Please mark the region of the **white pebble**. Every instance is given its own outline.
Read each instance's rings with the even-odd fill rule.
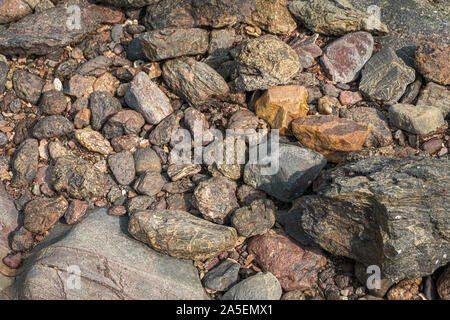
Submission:
[[[53,84],[56,90],[61,91],[62,91],[63,88],[62,83],[58,78],[55,78],[53,82]]]

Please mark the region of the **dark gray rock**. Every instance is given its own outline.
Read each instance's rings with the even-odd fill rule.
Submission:
[[[104,126],[102,131],[105,138],[110,139],[124,135],[138,134],[145,123],[145,120],[141,114],[136,111],[132,110],[123,110],[110,117]]]
[[[128,185],[134,180],[135,176],[135,171],[133,154],[129,151],[124,151],[108,156],[108,164],[117,182],[122,185]]]
[[[221,291],[225,291],[229,289],[233,285],[237,282],[238,278],[239,268],[240,270],[240,264],[229,260],[224,261],[218,266],[209,271],[202,280],[204,287],[212,290]]]
[[[444,118],[440,109],[430,106],[416,106],[404,104],[395,104],[389,108],[388,116],[391,123],[394,127],[402,129],[413,134],[424,135],[432,132],[445,125]]]
[[[147,58],[142,48],[141,42],[139,38],[133,38],[129,43],[126,51],[127,57],[130,61],[142,60],[146,60]]]
[[[231,218],[231,225],[237,230],[239,235],[248,238],[257,235],[263,234],[274,226],[275,222],[275,206],[271,200],[267,199],[260,199],[254,201],[248,206],[237,209],[233,214]]]
[[[37,103],[40,97],[42,89],[45,83],[45,81],[38,76],[31,73],[27,71],[18,69],[14,71],[12,79],[14,90],[17,96],[22,99],[33,104]]]
[[[264,273],[259,273],[244,280],[235,285],[224,294],[222,298],[224,300],[280,300],[282,293],[282,289],[280,284],[276,277],[270,272],[266,272]]]
[[[66,110],[67,106],[67,101],[66,97],[63,92],[56,90],[52,89],[43,93],[41,99],[40,103],[40,107],[43,113],[47,115],[53,115],[62,114]]]
[[[38,142],[36,139],[27,139],[22,142],[16,151],[13,158],[11,162],[11,167],[13,174],[12,182],[11,182],[14,187],[25,187],[29,185],[33,180],[36,174],[37,170],[39,157]]]
[[[9,65],[6,63],[2,61],[0,61],[0,93],[1,95],[4,91],[8,73],[9,71]]]
[[[55,137],[63,136],[74,131],[74,127],[73,123],[63,116],[59,115],[53,115],[41,119],[34,125],[33,130],[33,136],[40,140],[46,138],[47,139]]]
[[[115,114],[120,111],[122,107],[120,101],[116,98],[112,96],[109,92],[103,91],[96,91],[91,93],[89,97],[89,108],[91,111],[91,115],[90,122],[93,129],[98,131],[102,129],[103,124],[107,121],[109,117]]]
[[[8,138],[6,134],[2,132],[0,134],[0,147],[4,147],[8,142],[9,139]]]
[[[145,171],[135,182],[133,187],[138,193],[143,194],[149,196],[154,196],[160,192],[167,181],[159,172],[155,171]]]
[[[367,266],[376,265],[381,268],[382,276],[395,282],[405,279],[413,279],[431,274],[438,268],[449,262],[448,253],[450,249],[449,235],[449,194],[447,190],[450,180],[450,161],[446,159],[436,159],[412,157],[398,159],[373,157],[340,167],[330,172],[318,189],[318,195],[305,196],[299,199],[286,217],[284,225],[288,234],[305,245],[317,244],[332,254],[349,257]]]
[[[179,110],[170,115],[164,119],[153,129],[149,135],[148,139],[152,145],[161,146],[168,144],[171,140],[173,133],[180,128],[180,121],[183,116],[183,112]]]

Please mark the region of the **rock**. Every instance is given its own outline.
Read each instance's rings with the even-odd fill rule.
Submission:
[[[140,211],[133,214],[130,219],[128,226],[128,230],[133,237],[147,244],[155,250],[171,256],[183,259],[204,260],[217,255],[234,247],[237,239],[236,231],[232,228],[214,224],[183,211],[171,210],[156,210],[152,211]]]
[[[422,146],[422,149],[428,153],[431,154],[435,153],[441,149],[444,145],[442,139],[437,138],[426,141]]]
[[[148,5],[150,6],[156,4],[160,0],[104,0],[100,1],[96,0],[93,2],[99,2],[111,5],[116,7],[120,7],[125,9],[130,8],[139,8],[144,7]]]
[[[19,214],[10,195],[6,191],[4,186],[2,182],[0,185],[0,271],[1,269],[0,278],[0,282],[2,278],[1,273],[5,272],[5,266],[2,261],[5,256],[11,251],[10,247],[13,243],[12,239],[10,239],[10,236],[13,231],[17,229],[18,225],[18,220]],[[3,287],[0,283],[0,293]]]
[[[308,93],[305,87],[294,85],[287,86],[278,86],[270,88],[256,101],[255,108],[256,114],[261,118],[267,121],[270,125],[272,129],[280,129],[280,134],[290,134],[289,126],[291,121],[300,117],[305,117],[309,111],[309,107],[307,103],[307,99]]]
[[[88,208],[88,202],[76,199],[71,201],[64,215],[66,223],[70,225],[80,222],[82,220],[86,213]]]
[[[136,149],[139,145],[141,140],[137,135],[133,134],[131,135],[126,135],[118,137],[112,138],[111,141],[111,145],[116,153],[124,150],[129,150]]]
[[[259,123],[258,118],[254,113],[249,110],[245,109],[241,110],[239,110],[233,113],[229,119],[227,129],[236,130],[256,130]]]
[[[320,35],[316,33],[316,34],[302,38],[297,38],[292,41],[291,41],[289,45],[296,51],[300,58],[301,57],[310,57],[312,58],[312,62],[314,62],[314,58],[316,58],[322,55],[323,53],[320,47],[315,43],[319,36]],[[303,66],[303,68],[308,68],[305,66]]]
[[[19,230],[15,231],[12,237],[11,242],[11,247],[14,251],[21,252],[27,251],[31,249],[34,245],[34,243],[33,234],[22,226]]]
[[[341,117],[345,118],[368,125],[370,129],[370,131],[364,144],[365,147],[383,147],[389,145],[393,143],[392,134],[388,125],[387,120],[383,114],[375,108],[363,107],[358,108],[346,109],[341,110],[340,115]]]
[[[36,175],[39,160],[38,141],[34,139],[27,139],[21,143],[15,153],[11,161],[11,168],[13,175],[11,183],[13,187],[20,188],[28,186],[33,180]]]
[[[265,234],[265,235],[253,237],[250,241],[248,247],[249,253],[254,255],[257,263],[264,271],[271,272],[279,281],[282,287],[286,291],[313,289],[317,285],[318,277],[318,273],[325,267],[327,259],[320,250],[304,248],[295,243],[287,237],[280,235],[273,235]]]
[[[134,180],[135,176],[135,170],[133,154],[128,151],[123,151],[118,153],[110,155],[108,158],[108,164],[117,182],[122,185],[128,185]]]
[[[214,57],[220,57],[228,55],[230,50],[234,43],[238,40],[236,35],[236,31],[233,29],[220,29],[216,30],[211,30],[208,51],[209,54]]]
[[[103,197],[106,192],[106,176],[87,161],[73,156],[61,156],[56,159],[55,165],[52,171],[52,181],[54,189],[58,192],[67,192],[72,197],[78,199],[82,199],[99,198]]]
[[[102,129],[103,124],[107,121],[109,117],[119,112],[122,107],[120,101],[116,98],[112,96],[109,92],[103,91],[97,91],[90,94],[89,99],[89,108],[91,111],[91,125],[93,129],[98,131]]]
[[[275,206],[271,200],[265,199],[254,200],[249,206],[240,208],[234,211],[231,218],[231,224],[237,231],[239,235],[248,238],[257,235],[263,234],[272,228],[275,223]]]
[[[360,91],[371,100],[387,104],[392,104],[396,102],[401,98],[405,91],[407,86],[415,80],[415,73],[414,69],[406,65],[396,54],[391,47],[387,47],[373,56],[365,65],[362,71],[362,75],[359,87]]]
[[[40,103],[40,107],[43,113],[47,115],[55,115],[62,114],[66,110],[67,106],[67,100],[65,95],[60,91],[52,89],[43,93]]]
[[[297,119],[292,122],[292,130],[296,138],[300,141],[303,146],[317,151],[324,155],[328,161],[337,162],[341,159],[345,152],[358,150],[362,149],[364,143],[371,129],[366,125],[352,120],[339,118],[334,116],[311,116]]]
[[[30,261],[21,281],[22,285],[19,294],[19,298],[28,300],[41,299],[95,300],[100,299],[136,300],[141,299],[205,299],[205,294],[198,277],[198,273],[191,262],[178,260],[155,252],[144,245],[132,239],[123,232],[123,224],[127,222],[125,217],[108,216],[106,208],[91,211],[84,220],[73,228],[64,238],[41,251]],[[68,267],[76,265],[83,276],[80,280],[81,288],[89,288],[89,290],[80,290],[69,286],[74,271]]]
[[[372,23],[369,14],[354,7],[346,0],[337,2],[329,0],[312,0],[308,2],[300,1],[292,1],[289,6],[289,10],[294,17],[304,23],[306,27],[314,32],[329,35],[338,36],[357,31],[367,31],[372,33],[381,34],[387,33],[388,29],[384,23]]]
[[[75,114],[73,122],[76,129],[81,129],[85,127],[89,126],[90,123],[91,113],[90,109],[86,108],[83,108],[83,109],[79,111]]]
[[[12,80],[14,89],[17,96],[22,99],[33,104],[36,104],[40,98],[41,92],[45,83],[40,77],[33,74],[24,70],[18,69],[13,72]],[[0,39],[0,47],[1,45],[1,37]]]
[[[361,101],[363,101],[363,99],[360,93],[359,92],[347,91],[345,90],[340,93],[339,98],[340,102],[344,105],[352,105],[356,104]]]
[[[0,147],[4,147],[9,141],[8,137],[5,133],[1,132],[0,133]]]
[[[440,46],[435,43],[429,42],[418,47],[415,54],[415,64],[418,70],[427,80],[431,81],[436,82],[442,85],[450,85],[450,67],[448,66],[448,62],[450,59],[450,46]]]
[[[240,282],[232,287],[223,295],[222,300],[280,300],[282,293],[282,289],[277,279],[274,275],[269,272],[264,273],[259,273],[248,278]]]
[[[99,132],[85,129],[83,130],[80,129],[75,131],[75,137],[80,144],[87,149],[91,151],[100,153],[104,155],[107,155],[113,152],[112,148],[109,141],[102,136]]]
[[[262,199],[266,199],[267,197],[265,193],[265,192],[256,189],[251,186],[246,184],[242,184],[237,190],[236,194],[239,201],[242,206],[247,206],[251,204],[254,200]]]
[[[139,211],[146,210],[151,206],[154,201],[155,203],[155,197],[152,197],[143,195],[139,195],[132,198],[127,201],[126,206],[128,213],[131,216],[134,212]]]
[[[245,41],[241,45],[236,57],[236,67],[237,77],[234,81],[234,86],[238,92],[249,91],[253,91],[259,89],[267,89],[274,86],[285,84],[296,74],[299,69],[299,61],[297,53],[285,43],[273,36],[267,35],[261,37]]]
[[[422,281],[421,279],[413,279],[411,280],[405,280],[395,285],[388,291],[387,296],[387,300],[420,300],[422,299],[418,296],[419,292],[419,286]]]
[[[69,79],[67,90],[67,94],[73,96],[77,98],[81,98],[88,97],[93,91],[93,81],[92,79],[79,74],[76,74]]]
[[[200,182],[194,192],[194,196],[199,210],[204,218],[210,221],[220,224],[224,224],[228,220],[230,215],[235,209],[239,208],[235,193],[237,185],[234,181],[222,176],[216,176],[204,181]]]
[[[137,149],[135,153],[133,154],[134,158],[135,169],[137,174],[141,174],[147,171],[152,171],[161,172],[161,160],[156,152],[150,147],[143,148]]]
[[[71,152],[66,149],[60,141],[56,140],[57,141],[53,141],[48,144],[48,151],[51,159],[54,160],[61,156],[71,155]]]
[[[138,193],[143,194],[149,196],[154,196],[160,192],[167,181],[165,179],[159,172],[155,171],[147,171],[140,175],[139,178],[134,183],[133,187]]]
[[[163,67],[163,78],[170,88],[178,95],[188,102],[192,106],[198,106],[204,104],[213,102],[216,99],[224,98],[229,92],[229,88],[225,80],[213,69],[205,63],[196,61],[192,58],[183,58],[166,62]]]
[[[189,177],[194,175],[200,172],[202,168],[201,165],[197,164],[172,164],[174,165],[170,165],[167,169],[167,174],[172,181],[178,181],[186,177]]]
[[[24,227],[29,231],[36,234],[43,234],[54,226],[58,221],[64,214],[68,207],[67,201],[62,196],[56,199],[44,198],[37,198],[27,203],[24,212]]]
[[[392,125],[396,127],[404,130],[410,133],[424,135],[434,131],[443,126],[445,122],[441,112],[439,109],[431,106],[417,106],[402,104],[395,104],[389,108],[389,118]]]
[[[85,76],[90,76],[99,77],[106,73],[106,69],[114,62],[110,58],[100,55],[84,63],[76,70],[76,74],[79,74]]]
[[[339,111],[339,108],[342,107],[338,99],[334,97],[328,96],[322,96],[318,101],[318,105],[317,109],[320,114],[325,115],[337,115]]]
[[[2,93],[4,92],[8,74],[9,70],[9,66],[6,62],[0,61],[0,94],[4,94]]]
[[[296,29],[297,25],[293,18],[291,16],[287,8],[287,0],[256,0],[256,9],[252,12],[251,16],[245,19],[246,23],[260,28],[274,34],[289,34]]]
[[[122,110],[117,113],[108,119],[106,123],[103,128],[103,134],[105,138],[110,139],[124,135],[138,134],[145,123],[145,120],[141,114],[133,110]]]
[[[225,260],[219,265],[210,270],[205,276],[202,280],[204,287],[211,290],[220,291],[225,291],[227,290],[238,281],[238,273],[240,268],[240,264],[229,260]]]
[[[204,27],[221,28],[234,25],[250,15],[256,6],[253,0],[222,0],[218,2],[214,0],[206,0],[199,2],[195,0],[182,0],[175,3],[170,0],[162,0],[155,5],[147,8],[146,23],[154,29],[162,29],[170,27],[185,28],[198,27],[202,26]]]
[[[305,245],[318,244],[325,250],[335,255],[342,256],[361,262],[364,266],[375,265],[381,267],[382,277],[395,282],[405,279],[412,279],[432,274],[436,269],[449,262],[448,221],[448,193],[446,189],[449,181],[449,160],[412,157],[397,159],[374,157],[352,163],[331,171],[318,188],[318,195],[306,196],[299,199],[288,214],[284,226],[288,234]]]
[[[32,8],[26,1],[20,0],[4,0],[0,2],[0,24],[4,24],[16,21],[32,13]]]
[[[421,78],[419,76],[414,82],[408,85],[404,94],[400,100],[398,101],[401,103],[407,104],[411,104],[415,101],[421,90],[423,82]]]
[[[436,284],[438,293],[442,300],[450,300],[450,269],[448,266],[445,270],[439,277]]]
[[[63,116],[59,115],[52,115],[41,119],[37,122],[33,129],[33,136],[40,140],[63,136],[68,134],[74,131],[74,127],[73,123]]]
[[[102,8],[80,0],[71,0],[44,11],[27,16],[15,23],[11,24],[2,31],[0,37],[0,53],[7,55],[44,55],[70,44],[80,41],[84,36],[93,31],[102,21]],[[73,16],[74,12],[68,13],[67,8],[71,5],[76,5],[80,8],[79,17],[81,22],[78,27]]]
[[[178,110],[167,117],[160,122],[151,132],[148,137],[148,139],[152,145],[162,146],[171,142],[172,137],[175,132],[180,128],[180,121],[183,116],[182,111]]]
[[[279,166],[275,174],[266,174],[261,170],[265,167],[261,164],[247,164],[245,167],[244,178],[244,182],[257,189],[262,190],[281,201],[286,202],[290,202],[302,194],[316,178],[319,174],[321,170],[326,164],[325,158],[320,154],[311,150],[292,145],[284,144],[279,144]]]
[[[133,38],[129,43],[127,48],[126,55],[127,59],[131,61],[142,60],[146,60],[147,58],[144,52],[142,47],[141,40],[138,38]]]
[[[173,110],[170,101],[164,93],[160,90],[156,84],[151,81],[147,74],[141,72],[135,76],[128,89],[125,95],[125,100],[129,107],[141,113],[145,119],[150,124],[158,124],[160,121],[173,112]]]
[[[327,83],[322,87],[322,91],[324,95],[324,96],[328,96],[336,98],[338,98],[340,94],[341,90],[337,88],[333,85],[331,83]]]
[[[324,55],[321,57],[321,61],[324,65],[325,69],[330,76],[332,81],[346,83],[354,81],[358,76],[360,71],[372,55],[374,43],[371,33],[361,32],[350,33],[336,40],[327,46],[324,51]]]
[[[441,86],[430,81],[423,90],[419,96],[416,105],[419,106],[433,106],[441,110],[442,114],[443,114],[444,118],[448,118],[450,115],[450,90],[443,86]]]
[[[188,29],[171,29],[155,30],[144,33],[139,36],[143,51],[147,58],[151,61],[159,61],[188,55],[194,55],[206,53],[208,49],[209,39],[209,33],[207,30],[196,28],[192,28]]]

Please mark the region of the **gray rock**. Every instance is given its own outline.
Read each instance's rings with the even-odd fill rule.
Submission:
[[[165,183],[167,182],[163,176],[159,172],[155,171],[147,171],[142,174],[134,183],[133,187],[138,193],[143,194],[149,196],[153,196],[159,193],[162,189]]]
[[[126,51],[127,57],[130,61],[142,60],[146,60],[147,59],[145,54],[143,51],[140,39],[138,38],[133,38],[129,43]]]
[[[370,99],[374,101],[388,104],[392,104],[398,101],[406,91],[406,87],[415,80],[415,70],[404,63],[389,46],[374,55],[366,64],[362,71],[362,76],[359,86],[359,90]]]
[[[272,228],[275,223],[275,211],[276,209],[274,204],[271,200],[265,199],[260,199],[254,201],[248,206],[237,209],[233,214],[231,218],[231,224],[237,231],[239,235],[248,238],[257,235],[263,234]]]
[[[2,132],[0,132],[0,147],[4,147],[8,142],[9,139],[8,138],[6,134]]]
[[[247,164],[244,173],[244,182],[256,188],[264,191],[281,201],[289,202],[300,196],[318,176],[321,170],[326,164],[326,159],[320,154],[311,150],[293,145],[283,144],[279,144],[279,170],[273,175],[262,175],[261,169],[265,167],[259,164]]]
[[[75,226],[70,232],[59,241],[40,251],[28,260],[26,271],[20,281],[19,298],[37,300],[46,299],[88,300],[107,299],[121,300],[158,299],[205,299],[205,294],[200,282],[197,271],[190,261],[181,261],[155,252],[144,245],[130,238],[123,230],[127,223],[127,218],[107,215],[107,208],[92,210],[83,221]],[[81,289],[71,287],[73,276],[73,266],[77,266],[81,274],[80,283]]]
[[[217,30],[212,30],[210,36],[208,51],[209,54],[216,57],[225,56],[229,53],[229,51],[237,39],[236,32],[234,29],[221,29]]]
[[[113,62],[113,60],[104,56],[98,56],[84,63],[76,70],[76,74],[80,74],[84,76],[93,76],[98,77],[102,75],[106,72],[106,70]]]
[[[40,97],[42,89],[45,83],[45,81],[38,76],[31,73],[27,71],[18,69],[14,71],[12,79],[14,90],[17,96],[22,99],[33,104],[37,103]]]
[[[0,61],[0,93],[1,95],[4,91],[8,73],[9,71],[9,66],[6,62]]]
[[[164,119],[153,129],[149,135],[148,139],[152,145],[161,146],[167,144],[171,141],[173,133],[180,128],[180,121],[183,116],[183,112],[179,110],[170,115]]]
[[[160,90],[156,84],[152,82],[147,74],[141,71],[139,74],[135,76],[128,89],[125,95],[125,100],[129,107],[141,113],[149,124],[157,124],[167,116],[173,112],[173,110],[170,101],[166,95]]]
[[[199,62],[192,58],[184,58],[166,62],[163,67],[163,78],[170,88],[178,95],[188,102],[192,106],[198,106],[209,102],[213,102],[216,99],[224,98],[229,92],[229,87],[225,80],[212,68],[203,62]]]
[[[282,294],[282,290],[281,286],[279,282],[275,276],[269,272],[259,273],[244,280],[235,285],[224,294],[222,298],[224,300],[279,300]]]
[[[137,174],[141,174],[147,171],[154,171],[161,172],[161,160],[156,152],[150,147],[144,147],[146,148],[141,148],[135,151],[134,156],[135,169]]]
[[[133,154],[129,151],[124,151],[108,156],[108,164],[117,182],[122,185],[128,185],[134,180],[135,176],[135,170]]]
[[[439,109],[431,106],[416,106],[404,104],[395,104],[389,108],[389,118],[391,123],[394,127],[402,129],[410,133],[424,135],[434,131],[443,126],[445,123],[442,113]]]
[[[46,139],[63,136],[74,131],[74,127],[73,123],[63,116],[59,115],[53,115],[41,119],[37,122],[33,128],[33,136],[40,140],[45,138]]]
[[[109,117],[120,111],[122,107],[120,101],[116,98],[112,96],[109,92],[105,91],[96,91],[91,93],[89,97],[89,108],[91,111],[91,115],[90,122],[93,129],[98,131],[102,129],[103,124],[107,121]]]
[[[143,195],[139,195],[132,198],[127,201],[126,206],[127,211],[130,216],[136,211],[138,211],[147,210],[156,199],[153,197]]]
[[[33,180],[36,175],[38,164],[39,157],[38,142],[36,139],[27,139],[22,142],[16,151],[13,158],[11,162],[11,167],[13,174],[12,180],[11,182],[13,187],[25,187],[29,185]]]
[[[381,268],[382,276],[395,282],[405,279],[413,279],[431,274],[438,268],[449,262],[448,253],[450,249],[449,235],[449,195],[446,189],[450,181],[450,163],[448,159],[436,159],[413,157],[397,159],[377,157],[371,157],[339,168],[330,172],[318,189],[318,195],[305,196],[299,199],[286,217],[284,225],[288,234],[305,245],[318,244],[325,250],[335,255],[345,256],[360,262],[366,266],[376,265]]]
[[[117,24],[112,27],[114,28],[111,28],[111,39],[115,42],[119,42],[122,35],[123,30],[123,26],[121,24]]]
[[[49,115],[53,115],[62,114],[66,110],[67,106],[67,101],[66,97],[63,92],[56,90],[52,89],[43,93],[41,99],[40,104],[40,108],[44,114]]]
[[[189,29],[167,29],[150,31],[140,35],[141,44],[144,52],[147,58],[152,61],[158,61],[189,55],[203,54],[208,51],[209,37],[209,33],[207,30],[196,28]]]
[[[143,117],[139,112],[132,110],[122,110],[117,113],[108,119],[106,123],[103,127],[102,131],[105,138],[110,139],[124,135],[138,134],[145,123],[145,119]]]
[[[274,36],[267,35],[261,37],[245,41],[239,48],[236,58],[236,70],[237,76],[234,81],[234,86],[237,91],[253,91],[259,89],[267,89],[270,87],[286,83],[296,74],[300,67],[297,53],[291,47]]]
[[[232,228],[215,224],[200,218],[194,216],[187,212],[175,210],[154,210],[152,211],[140,211],[133,214],[130,219],[128,226],[128,230],[136,239],[145,243],[157,251],[167,254],[171,256],[183,259],[204,260],[217,255],[234,247],[237,239],[236,231]]]
[[[54,189],[59,192],[67,192],[69,196],[78,199],[91,199],[100,198],[104,196],[106,192],[106,175],[101,172],[88,162],[80,158],[68,155],[59,157],[56,160],[55,166],[53,167],[51,179]]]
[[[225,260],[218,266],[209,271],[202,280],[204,287],[212,290],[221,291],[225,291],[229,289],[233,285],[237,282],[238,278],[239,268],[240,270],[240,264],[229,260]]]
[[[444,118],[448,118],[450,115],[450,90],[445,87],[432,82],[429,82],[420,94],[417,101],[416,106],[433,106],[441,110],[442,114],[443,114]]]
[[[18,226],[18,212],[15,206],[12,198],[7,192],[2,182],[0,185],[0,265],[3,269],[3,264],[2,260],[11,250],[9,244],[9,239],[10,235]],[[0,293],[2,288],[0,284]]]

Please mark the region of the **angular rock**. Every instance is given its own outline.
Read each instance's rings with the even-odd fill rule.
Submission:
[[[87,211],[88,207],[88,202],[80,200],[72,200],[68,207],[68,208],[64,214],[65,220],[67,224],[71,225],[80,222],[85,215]]]
[[[0,94],[4,94],[2,93],[4,92],[8,74],[9,70],[9,66],[6,62],[0,61]]]
[[[296,119],[292,123],[292,130],[296,138],[300,141],[303,146],[317,151],[324,155],[328,161],[339,162],[342,157],[345,153],[350,151],[361,150],[371,129],[365,124],[356,122],[348,119],[344,119],[334,116],[312,116],[310,117]]]
[[[319,36],[320,35],[316,33],[316,34],[302,38],[297,38],[292,41],[291,41],[289,45],[296,51],[299,56],[304,56],[308,55],[312,57],[313,59],[318,57],[322,55],[323,53],[320,47],[315,43]]]
[[[163,69],[163,78],[170,88],[178,95],[188,102],[192,106],[197,106],[225,97],[229,92],[229,88],[226,82],[216,71],[206,64],[195,60],[192,58],[184,58],[169,61],[164,64]]]
[[[77,112],[74,117],[73,122],[76,129],[81,129],[85,127],[89,126],[90,122],[91,114],[91,112],[89,108],[83,108],[83,109]]]
[[[167,181],[165,179],[159,172],[155,171],[147,171],[142,174],[134,183],[133,187],[138,193],[143,194],[149,196],[154,196],[160,192]]]
[[[259,273],[248,278],[242,281],[235,285],[224,294],[222,298],[224,300],[280,300],[282,293],[282,289],[279,282],[275,276],[269,272]]]
[[[257,263],[264,271],[271,272],[279,281],[282,287],[286,291],[313,289],[317,285],[318,277],[318,273],[325,267],[327,259],[320,250],[302,247],[283,235],[267,235],[257,236],[252,238],[249,243],[248,248],[249,253],[254,255]]]
[[[119,152],[125,150],[130,150],[135,149],[139,146],[141,139],[135,134],[130,134],[132,135],[127,135],[116,137],[111,139],[111,144],[115,152]]]
[[[106,192],[106,176],[91,164],[83,159],[72,156],[62,156],[58,158],[52,171],[52,181],[54,189],[58,192],[67,192],[72,197],[78,199],[82,199],[99,198],[103,197]]]
[[[128,185],[134,180],[135,176],[135,171],[133,154],[128,151],[124,151],[108,156],[108,164],[117,182],[122,185]]]
[[[12,237],[11,242],[11,248],[15,251],[21,252],[30,250],[34,245],[34,241],[33,234],[22,226],[19,230],[15,231]]]
[[[145,120],[141,114],[136,111],[132,110],[123,110],[110,117],[104,126],[102,131],[105,138],[110,139],[117,137],[124,136],[122,135],[138,134],[145,123]]]
[[[153,211],[140,211],[133,214],[130,219],[128,226],[128,230],[133,237],[147,244],[154,249],[165,254],[182,259],[204,260],[217,255],[234,247],[237,239],[236,231],[232,228],[215,224],[194,216],[187,212],[174,210],[155,210]]]
[[[245,41],[239,48],[236,58],[236,67],[237,77],[234,81],[234,86],[238,92],[249,91],[253,91],[259,89],[267,89],[273,86],[285,84],[296,74],[300,67],[297,53],[291,47],[274,36],[267,35],[258,38]]]
[[[239,201],[242,206],[247,206],[251,204],[254,200],[262,199],[266,199],[267,197],[265,193],[265,192],[256,189],[251,186],[246,184],[242,184],[237,190],[236,194]]]
[[[205,299],[205,294],[200,282],[197,271],[190,261],[181,261],[155,252],[143,244],[133,240],[123,232],[123,224],[127,222],[125,217],[108,216],[106,208],[92,210],[83,221],[77,225],[61,240],[41,251],[30,261],[20,282],[19,298],[31,300],[44,299],[90,300],[107,299],[121,300],[160,299]],[[81,274],[80,283],[82,290],[70,288],[73,271],[68,267],[77,265]]]
[[[381,268],[382,277],[397,282],[403,279],[412,279],[432,274],[437,268],[448,263],[450,258],[448,254],[450,248],[448,223],[449,197],[447,189],[450,179],[450,163],[448,159],[435,159],[415,157],[397,159],[373,157],[340,167],[330,172],[318,189],[318,195],[306,196],[299,199],[290,211],[284,224],[287,234],[306,245],[317,243],[325,250],[335,255],[345,256],[360,262],[365,266],[376,265]]]
[[[237,185],[234,181],[222,176],[217,176],[204,181],[200,182],[194,192],[194,196],[199,210],[204,218],[208,220],[219,224],[223,224],[229,219],[229,215],[236,209],[239,208],[235,193]]]
[[[292,1],[289,6],[289,10],[294,17],[304,23],[306,27],[314,32],[329,35],[338,36],[357,31],[367,31],[373,33],[379,33],[383,34],[389,31],[384,23],[370,23],[371,21],[369,14],[354,7],[346,0],[337,2],[329,0],[312,0],[307,2],[303,1]]]
[[[148,139],[152,145],[162,146],[171,142],[172,137],[173,133],[180,128],[180,121],[183,116],[183,112],[179,110],[169,115],[169,116],[164,119],[153,129],[149,135]]]
[[[154,171],[161,172],[161,160],[156,152],[150,147],[147,147],[138,149],[133,155],[134,157],[135,169],[137,174],[141,174],[147,171]]]
[[[63,116],[59,115],[52,115],[41,119],[37,122],[33,128],[33,136],[40,140],[63,136],[74,131],[74,127],[73,123]]]
[[[66,94],[73,96],[77,98],[85,98],[89,96],[93,91],[93,81],[92,79],[79,74],[76,74],[70,78],[66,92],[68,93]]]
[[[391,123],[394,127],[402,129],[410,133],[424,135],[434,131],[443,126],[445,123],[442,113],[439,109],[431,106],[416,106],[404,104],[395,104],[389,108],[389,112],[388,115]]]
[[[248,206],[237,209],[232,215],[231,220],[231,224],[237,231],[239,235],[248,238],[257,235],[263,234],[272,228],[275,223],[275,206],[271,200],[266,199],[254,200],[249,206]]]
[[[340,116],[344,118],[351,119],[357,122],[364,123],[370,127],[370,131],[364,144],[365,147],[383,147],[389,145],[393,143],[392,134],[388,125],[387,119],[385,117],[381,112],[374,108],[362,107],[357,108],[345,109],[340,111]]]
[[[407,86],[415,80],[415,70],[404,63],[389,46],[374,55],[365,65],[361,73],[362,75],[359,87],[360,91],[371,100],[387,104],[392,104],[396,102],[401,98],[405,91]]]
[[[317,109],[320,114],[325,115],[337,115],[339,111],[339,108],[342,107],[341,104],[337,98],[329,96],[323,96],[318,100],[318,104]]]
[[[144,33],[140,35],[140,39],[143,51],[147,58],[151,61],[159,61],[183,56],[192,55],[203,54],[207,52],[209,43],[209,33],[207,30],[196,28],[189,29],[171,29],[155,30]]]
[[[448,63],[450,59],[450,45],[448,44],[445,46],[441,46],[435,43],[429,42],[418,47],[415,54],[415,65],[417,69],[427,80],[432,81],[438,83],[442,85],[450,85],[450,67]]]
[[[257,127],[259,123],[258,118],[254,113],[249,110],[245,109],[241,110],[239,110],[232,114],[228,122],[228,124],[227,129],[236,130],[245,130],[250,129],[256,130]]]
[[[358,91],[351,91],[343,90],[345,91],[341,91],[339,97],[339,101],[344,105],[354,105],[363,100],[363,99],[361,95]]]
[[[36,175],[38,164],[39,158],[38,141],[35,139],[27,139],[22,142],[16,151],[11,161],[11,168],[13,175],[11,183],[13,187],[19,188],[28,186],[33,180]]]
[[[103,20],[101,7],[89,4],[82,0],[70,0],[55,7],[41,12],[26,16],[21,20],[6,27],[0,34],[0,53],[8,55],[45,55],[57,49],[79,41],[87,34],[93,31]],[[77,5],[80,9],[80,26],[75,25],[75,19],[67,20],[71,17],[67,10],[70,5]]]
[[[192,176],[200,172],[202,168],[201,169],[201,165],[197,164],[176,164],[169,166],[167,169],[167,174],[170,178],[173,181],[177,181],[182,179],[186,177]]]
[[[386,296],[388,300],[413,300],[420,299],[419,295],[419,286],[423,280],[419,278],[419,279],[404,280],[395,285],[388,291]]]
[[[31,73],[27,71],[18,69],[14,71],[12,79],[14,90],[17,96],[22,99],[33,104],[36,104],[40,98],[41,92],[45,83],[43,79],[38,76]]]
[[[256,0],[256,9],[252,12],[251,16],[245,19],[246,23],[260,28],[274,34],[289,34],[296,29],[297,25],[287,9],[287,0]]]
[[[279,167],[275,174],[264,174],[263,169],[265,165],[255,164],[247,164],[245,168],[244,177],[244,182],[257,189],[262,190],[281,201],[285,202],[289,202],[300,196],[318,176],[321,170],[326,164],[326,159],[320,154],[311,150],[293,145],[283,144],[279,144]]]
[[[240,264],[230,260],[226,260],[218,266],[209,271],[202,280],[204,287],[212,290],[221,291],[225,291],[229,289],[233,285],[237,282],[238,278],[238,273],[240,268]]]
[[[158,124],[160,121],[173,112],[173,110],[170,101],[166,95],[160,90],[156,84],[152,82],[146,73],[142,72],[135,76],[128,89],[125,95],[125,100],[128,106],[142,114],[146,121],[150,124]]]
[[[67,100],[65,94],[60,91],[52,89],[43,93],[41,99],[40,103],[40,107],[43,113],[47,115],[55,115],[62,114],[66,110],[67,106]]]
[[[354,32],[346,35],[338,39],[327,46],[324,51],[324,55],[320,58],[327,72],[333,81],[343,83],[353,82],[358,76],[360,71],[372,55],[374,43],[374,40],[371,34],[366,32]]]
[[[64,214],[68,207],[68,202],[62,196],[54,199],[48,198],[37,198],[27,203],[24,212],[24,227],[29,231],[36,234],[43,234],[54,226],[58,221]]]
[[[90,122],[93,129],[98,131],[102,128],[103,124],[107,121],[109,117],[119,112],[122,107],[120,101],[116,98],[112,96],[109,92],[103,91],[97,91],[90,94],[89,99],[89,108],[91,112],[91,118]]]
[[[269,88],[256,102],[255,107],[256,114],[261,118],[267,121],[270,125],[272,129],[280,129],[280,134],[290,134],[289,126],[292,120],[306,116],[309,110],[307,102],[308,93],[305,87],[294,85],[289,85],[287,86],[278,86]]]
[[[152,197],[143,195],[139,195],[132,198],[127,201],[126,206],[128,213],[131,216],[134,212],[139,211],[147,210],[152,204],[154,201],[155,203],[155,197]]]
[[[443,86],[441,86],[432,82],[429,82],[420,94],[417,101],[416,106],[433,106],[441,110],[442,114],[443,114],[444,118],[448,118],[450,115],[450,90]]]
[[[90,130],[80,130],[75,130],[75,137],[80,144],[87,149],[91,151],[100,153],[104,155],[107,155],[113,152],[112,148],[109,141],[102,136],[99,132]]]

